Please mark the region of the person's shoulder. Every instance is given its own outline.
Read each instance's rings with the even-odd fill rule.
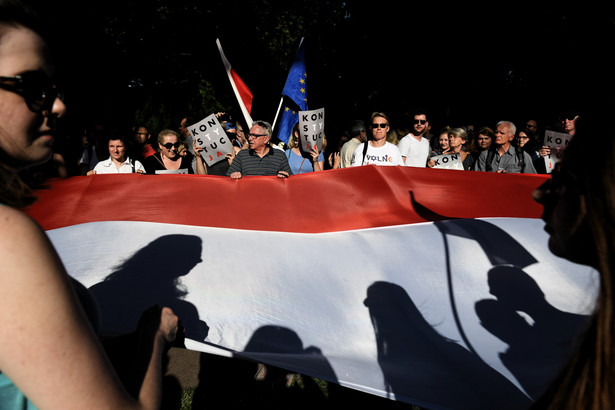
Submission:
[[[351,149],[354,150],[356,146],[360,145],[363,143],[361,141],[356,138],[352,138],[346,142],[342,145],[342,149],[346,149],[347,150]]]
[[[250,155],[250,150],[249,148],[247,149],[240,149],[236,154],[236,156],[241,157],[246,157]]]
[[[98,162],[93,169],[93,170],[97,171],[102,169],[107,168],[111,165],[111,158],[109,158]]]
[[[40,234],[42,230],[36,222],[23,212],[10,206],[0,206],[0,232],[3,232],[0,236],[0,243],[11,244],[15,244],[23,239],[27,241],[27,238],[31,235],[36,234]]]
[[[360,152],[364,148],[365,144],[368,144],[368,142],[360,142],[354,149],[353,151],[356,152]]]

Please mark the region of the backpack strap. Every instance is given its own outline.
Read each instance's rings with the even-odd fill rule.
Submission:
[[[364,144],[362,156],[362,160],[361,165],[364,165],[365,157],[366,157],[366,153],[368,149],[369,140],[368,140],[364,142]]]
[[[521,148],[517,147],[515,147],[517,158],[519,163],[521,167],[521,169],[520,173],[522,173],[524,172],[525,164],[524,152]]]
[[[493,172],[492,166],[492,162],[495,155],[495,147],[494,149],[493,144],[488,148],[488,152],[485,165],[485,170],[488,172]]]

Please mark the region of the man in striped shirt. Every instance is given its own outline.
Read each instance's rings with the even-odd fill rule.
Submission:
[[[292,173],[287,158],[282,150],[276,149],[269,144],[272,134],[272,129],[270,124],[264,121],[256,121],[252,126],[247,137],[249,145],[249,149],[240,150],[236,155],[226,174],[233,179],[239,179],[244,176],[265,175],[276,175],[280,178],[288,178]]]

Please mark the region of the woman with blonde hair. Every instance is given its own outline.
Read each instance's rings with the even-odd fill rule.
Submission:
[[[285,151],[289,164],[294,175],[316,171],[322,171],[324,168],[324,156],[322,152],[319,153],[316,147],[311,147],[309,148],[302,146],[299,127],[299,123],[296,123],[293,128],[289,141],[289,146],[290,148]],[[322,150],[324,152],[324,144]]]

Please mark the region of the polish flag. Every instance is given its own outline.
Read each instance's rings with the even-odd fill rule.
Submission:
[[[216,43],[219,51],[226,71],[233,90],[240,106],[243,115],[247,125],[250,127],[252,123],[251,114],[252,103],[253,97],[252,93],[247,86],[231,66],[223,51],[219,39],[216,39]]]
[[[89,288],[100,306],[103,333],[122,333],[133,329],[142,310],[154,304],[171,306],[186,326],[187,349],[248,359],[334,382],[354,389],[427,408],[510,409],[527,408],[547,387],[571,352],[573,337],[583,330],[597,294],[598,273],[587,267],[573,264],[549,253],[540,206],[531,199],[531,193],[547,176],[393,167],[366,166],[296,175],[286,179],[263,176],[232,180],[226,177],[193,175],[101,175],[54,180],[27,212],[45,229],[70,275]]]

